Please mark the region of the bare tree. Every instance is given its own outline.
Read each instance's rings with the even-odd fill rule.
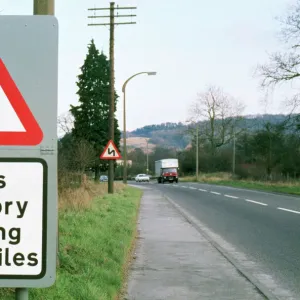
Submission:
[[[279,18],[281,25],[280,35],[282,40],[287,46],[287,51],[284,53],[277,52],[270,55],[270,62],[264,65],[259,65],[257,70],[257,74],[263,78],[261,83],[264,88],[272,86],[273,88],[276,84],[287,82],[291,82],[300,77],[300,55],[299,51],[300,45],[300,0],[297,0],[296,4],[291,6],[287,13],[283,18]]]
[[[286,47],[286,50],[281,52],[276,52],[270,55],[268,64],[263,65],[259,65],[255,74],[262,78],[261,85],[267,92],[269,88],[274,89],[277,85],[289,83],[293,85],[295,92],[290,98],[284,99],[281,107],[282,111],[286,111],[288,116],[282,123],[281,126],[288,128],[300,129],[300,115],[298,114],[300,105],[300,96],[298,83],[300,78],[300,0],[297,0],[295,4],[290,6],[285,15],[279,18],[281,26],[279,34],[281,40]]]
[[[86,168],[89,166],[93,165],[96,158],[96,154],[93,145],[91,145],[88,141],[84,140],[80,140],[75,142],[77,143],[75,144],[72,152],[71,159],[73,158],[74,164],[76,165],[76,169],[82,173],[83,174]]]
[[[66,134],[71,133],[74,123],[74,119],[71,113],[69,112],[68,112],[60,115],[57,120],[58,128],[61,133]]]
[[[288,53],[281,54],[283,53],[275,53],[270,56],[270,63],[263,65],[259,66],[259,71],[262,78],[262,87],[267,87],[274,86],[280,83],[289,82],[287,81],[292,81],[300,76],[299,70],[300,62],[300,56],[297,49],[292,52]]]
[[[232,140],[234,132],[237,136],[242,129],[237,128],[237,123],[241,120],[240,116],[244,108],[243,104],[239,102],[231,96],[224,93],[222,89],[214,86],[209,86],[205,92],[199,94],[197,100],[191,105],[190,112],[193,120],[197,122],[201,122],[199,133],[203,140],[209,143],[210,149],[212,155],[215,155],[218,148],[228,143]]]

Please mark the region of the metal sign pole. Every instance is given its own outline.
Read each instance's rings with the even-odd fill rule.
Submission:
[[[16,298],[14,299],[19,300],[28,300],[29,298],[29,292],[27,288],[17,288],[16,291],[15,296],[16,294]]]

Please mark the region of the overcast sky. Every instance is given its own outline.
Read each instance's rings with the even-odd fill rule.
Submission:
[[[276,35],[280,25],[274,18],[284,13],[287,6],[293,0],[253,0],[249,1],[233,0],[159,0],[119,0],[115,5],[126,6],[137,6],[138,10],[132,11],[137,14],[137,25],[124,25],[116,27],[115,59],[116,87],[118,94],[122,96],[121,89],[123,82],[133,74],[143,71],[157,71],[157,76],[138,76],[127,85],[127,129],[131,130],[147,125],[168,122],[184,122],[188,116],[188,108],[200,92],[209,84],[221,86],[227,92],[241,100],[246,104],[245,114],[255,114],[264,112],[260,101],[264,94],[259,89],[259,81],[252,76],[257,64],[267,61],[268,53],[276,50],[281,46]],[[59,57],[59,114],[67,112],[71,104],[77,104],[76,85],[77,76],[86,56],[88,44],[93,37],[97,47],[108,55],[109,45],[109,28],[101,26],[89,27],[87,16],[91,14],[87,9],[93,7],[109,7],[109,0],[56,0],[56,15],[60,26]],[[33,10],[33,0],[0,0],[0,8],[5,15],[30,15]],[[280,112],[279,102],[286,93],[282,90],[273,98],[274,104],[269,108],[269,112]],[[123,103],[119,100],[117,116],[122,129]],[[131,11],[119,11],[125,13]],[[102,14],[109,12],[98,12]]]

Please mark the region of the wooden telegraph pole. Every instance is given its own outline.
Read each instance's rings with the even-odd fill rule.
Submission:
[[[110,10],[110,16],[88,16],[88,18],[111,18],[109,23],[88,24],[88,26],[105,26],[109,25],[110,29],[110,49],[109,53],[110,57],[110,95],[109,118],[109,130],[108,134],[110,140],[114,141],[114,132],[115,104],[114,106],[115,98],[115,91],[114,78],[115,80],[114,71],[114,33],[115,25],[136,24],[136,22],[120,22],[116,23],[114,18],[125,17],[134,17],[137,15],[128,14],[130,15],[115,15],[115,10],[136,9],[136,7],[115,7],[115,2],[110,2],[110,8],[91,8],[87,10],[91,11],[106,10]],[[108,181],[108,193],[114,194],[114,160],[109,160]]]
[[[54,6],[55,0],[34,0],[34,15],[54,15],[55,8]]]

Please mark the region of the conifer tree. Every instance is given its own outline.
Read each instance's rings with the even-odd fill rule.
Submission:
[[[77,93],[79,97],[79,104],[76,106],[71,105],[70,111],[74,118],[74,127],[72,133],[77,140],[85,140],[92,144],[97,154],[93,168],[95,169],[95,180],[99,180],[99,172],[107,170],[109,164],[105,161],[100,161],[100,155],[109,140],[109,113],[110,91],[110,64],[108,58],[96,48],[94,41],[93,39],[88,46],[88,53],[81,69],[81,73],[78,77],[77,85],[78,89]],[[114,142],[118,148],[120,145],[120,133],[117,120],[115,117],[115,134]],[[115,112],[118,97],[115,91]]]

